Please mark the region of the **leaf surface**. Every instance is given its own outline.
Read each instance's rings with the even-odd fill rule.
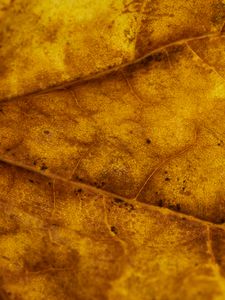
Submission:
[[[224,23],[225,7],[221,0],[211,0],[199,1],[189,0],[186,4],[184,0],[171,1],[165,0],[161,1],[143,0],[106,0],[102,1],[80,0],[73,1],[69,0],[62,1],[44,0],[39,1],[27,0],[0,0],[0,12],[4,11],[4,18],[0,18],[0,35],[1,39],[0,56],[1,63],[0,92],[0,99],[9,98],[26,94],[90,77],[96,76],[125,64],[130,63],[156,49],[179,40],[184,40],[206,35],[216,35],[220,33]]]
[[[112,300],[143,299],[225,299],[225,232],[224,170],[225,160],[224,144],[225,82],[224,26],[225,7],[222,1],[136,1],[38,1],[0,1],[0,33],[1,39],[0,58],[0,206],[0,299],[38,300],[43,299],[106,299]]]

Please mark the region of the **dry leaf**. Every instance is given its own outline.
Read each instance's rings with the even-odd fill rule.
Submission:
[[[1,38],[0,59],[0,203],[1,207],[0,230],[0,299],[29,300],[50,299],[108,300],[225,299],[225,190],[224,186],[225,170],[224,126],[225,102],[225,57],[224,40],[225,4],[220,0],[184,1],[118,1],[77,0],[56,1],[0,0],[0,34]]]

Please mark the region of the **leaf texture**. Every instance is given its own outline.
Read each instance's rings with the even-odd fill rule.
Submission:
[[[89,77],[116,68],[122,64],[130,63],[136,59],[146,55],[150,51],[174,42],[200,36],[219,34],[223,28],[225,11],[225,7],[221,0],[212,0],[198,1],[190,0],[186,2],[182,0],[172,1],[165,0],[161,1],[143,0],[119,0],[115,1],[109,0],[100,1],[80,0],[75,1],[67,0],[63,1],[43,0],[39,1],[23,0],[1,0],[0,7],[4,8],[4,17],[1,21],[0,35],[1,39],[0,57],[1,61],[0,98],[3,99],[25,94]]]
[[[225,299],[225,210],[224,167],[225,65],[224,38],[225,4],[220,0],[194,1],[98,1],[28,1],[24,0],[4,1],[0,0],[0,206],[0,299],[30,300],[49,299],[108,300]]]

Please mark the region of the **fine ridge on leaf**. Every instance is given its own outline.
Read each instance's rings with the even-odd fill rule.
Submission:
[[[173,46],[185,44],[189,42],[199,40],[216,37],[221,37],[225,36],[224,34],[218,33],[207,33],[209,34],[205,34],[195,37],[186,38],[173,42],[167,44],[150,51],[146,54],[139,58],[135,59],[131,61],[109,69],[92,75],[89,75],[80,79],[78,79],[63,83],[43,90],[39,89],[33,92],[28,93],[21,95],[13,97],[0,99],[0,104],[3,103],[19,99],[23,99],[24,97],[31,96],[40,95],[54,91],[70,88],[70,87],[79,85],[86,82],[100,78],[106,76],[130,66],[140,63],[151,56],[168,48]],[[190,47],[189,43],[188,46]]]
[[[54,189],[51,183],[42,176],[14,167],[10,168],[6,165],[1,165],[1,186],[9,176],[16,176],[10,193],[6,191],[5,197],[8,207],[4,214],[4,221],[11,220],[10,226],[17,224],[21,227],[14,227],[6,234],[1,237],[0,241],[2,272],[10,271],[13,277],[4,277],[4,284],[1,288],[5,292],[17,295],[19,291],[13,287],[23,284],[23,288],[31,295],[30,288],[33,287],[32,292],[40,294],[43,289],[42,283],[47,284],[48,288],[43,295],[55,295],[55,291],[63,297],[69,299],[78,298],[77,291],[82,298],[88,288],[88,295],[96,293],[96,285],[102,287],[101,292],[109,298],[119,294],[132,281],[128,296],[135,294],[132,300],[136,298],[136,293],[140,294],[140,290],[136,291],[137,273],[141,280],[141,299],[145,299],[149,292],[149,286],[153,289],[153,293],[159,295],[158,285],[155,280],[165,282],[166,286],[170,282],[169,288],[170,292],[177,289],[171,274],[178,280],[182,277],[182,294],[189,293],[189,281],[196,283],[194,293],[198,294],[204,285],[204,295],[214,293],[223,295],[221,288],[224,282],[224,277],[219,277],[214,268],[209,251],[207,225],[212,229],[212,245],[216,259],[220,259],[220,250],[217,239],[223,247],[224,230],[221,226],[205,223],[184,215],[138,203],[134,204],[132,210],[121,201],[115,201],[110,197],[92,194],[76,189],[70,184],[64,184],[56,180]],[[11,253],[5,245],[16,238],[17,251]],[[77,290],[77,275],[82,284]],[[221,271],[224,270],[223,259],[220,263]],[[109,288],[105,288],[105,282],[110,283]],[[55,204],[52,203],[51,197],[55,198]],[[4,263],[6,257],[10,264]],[[149,274],[154,280],[149,281]],[[107,275],[106,282],[104,280],[106,271]],[[21,265],[17,263],[20,257]],[[51,209],[55,209],[54,216]],[[97,269],[101,262],[101,269]],[[34,194],[30,195],[30,189]],[[147,289],[143,288],[147,283]]]
[[[193,38],[205,35],[220,33],[224,20],[224,7],[220,0],[208,0],[204,4],[193,0],[186,3],[181,0],[175,2],[162,1],[158,4],[149,0],[145,1],[141,0],[128,1],[119,0],[115,2],[111,0],[104,1],[104,5],[94,1],[65,1],[56,7],[51,0],[37,2],[24,0],[15,0],[10,3],[1,20],[0,31],[2,47],[0,48],[1,66],[0,83],[1,99],[10,98],[21,95],[26,95],[53,87],[57,87],[63,84],[70,84],[79,79],[83,80],[110,69],[114,69],[142,57],[151,51],[185,38]],[[13,18],[14,22],[10,22]]]
[[[43,176],[53,181],[53,200],[54,206],[52,215],[54,214],[55,206],[55,189],[54,191],[55,182],[57,181],[69,184],[69,185],[73,185],[78,188],[86,190],[88,192],[101,195],[103,200],[104,204],[106,200],[104,196],[120,200],[128,203],[132,205],[137,205],[141,207],[150,207],[156,210],[161,210],[167,213],[182,216],[185,218],[199,222],[203,224],[208,224],[211,226],[225,230],[224,224],[219,224],[192,216],[178,211],[174,212],[171,210],[166,208],[144,203],[145,202],[140,202],[135,199],[124,198],[120,195],[115,194],[99,188],[96,188],[91,185],[83,183],[69,179],[66,179],[60,176],[42,171],[39,171],[33,167],[30,167],[21,163],[4,158],[0,156],[0,162],[7,164],[14,167],[23,169],[30,172]]]
[[[198,134],[199,129],[197,128],[196,127],[193,142],[188,145],[184,148],[180,150],[176,153],[175,153],[169,157],[164,160],[166,161],[162,161],[153,171],[147,178],[143,184],[142,185],[135,197],[136,201],[137,200],[139,196],[146,186],[151,179],[153,175],[169,162],[174,159],[185,154],[188,150],[196,145]]]
[[[217,71],[215,67],[212,66],[208,63],[201,57],[199,56],[201,55],[197,54],[197,52],[191,47],[190,43],[187,42],[187,45],[188,47],[194,54],[195,55],[205,64],[210,68],[220,77],[221,77],[222,80],[225,81],[225,78]]]

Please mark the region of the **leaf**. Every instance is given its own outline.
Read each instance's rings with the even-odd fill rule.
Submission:
[[[108,299],[112,300],[141,299],[225,299],[225,231],[224,172],[225,156],[224,149],[225,77],[224,32],[225,5],[220,1],[151,1],[62,1],[15,1],[0,1],[1,22],[0,77],[1,100],[0,105],[0,234],[0,299],[50,299]]]
[[[197,37],[219,34],[223,27],[225,8],[221,0],[210,0],[200,1],[190,0],[186,3],[182,0],[172,1],[164,0],[160,1],[140,0],[106,0],[102,1],[80,0],[75,1],[67,0],[62,1],[44,0],[40,1],[22,0],[1,0],[0,4],[6,11],[2,19],[0,29],[1,42],[0,55],[1,62],[0,99],[4,99],[37,91],[94,76],[117,68],[122,64],[130,63],[156,49],[179,40],[187,40]]]

